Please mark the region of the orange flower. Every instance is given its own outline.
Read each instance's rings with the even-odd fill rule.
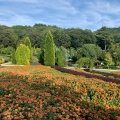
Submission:
[[[2,116],[10,115],[12,113],[8,111],[4,111],[2,114]]]

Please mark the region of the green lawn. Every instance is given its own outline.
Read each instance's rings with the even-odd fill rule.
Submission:
[[[107,69],[94,69],[94,70],[102,72],[110,73],[113,72],[120,71],[120,70]]]

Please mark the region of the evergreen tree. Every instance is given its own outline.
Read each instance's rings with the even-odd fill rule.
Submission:
[[[45,40],[44,49],[44,64],[48,66],[52,66],[55,65],[55,48],[53,39],[52,35],[50,31],[48,31],[45,36]]]
[[[39,56],[39,62],[42,64],[44,64],[44,52],[45,40],[45,34],[43,38],[42,36],[41,48]]]
[[[26,37],[24,40],[24,44],[29,47],[30,50],[31,48],[31,43],[29,37]]]
[[[67,49],[62,46],[60,46],[60,49],[62,53],[62,55],[64,58],[64,65],[67,66],[68,64],[68,60],[70,55],[69,54]]]
[[[62,46],[60,46],[60,51],[61,49],[62,54],[66,61],[68,61],[69,55],[68,50]]]
[[[13,50],[12,53],[12,63],[15,64],[16,64],[16,59],[15,54],[15,50]]]
[[[17,48],[16,53],[15,51],[16,64],[23,65],[29,65],[30,63],[30,50],[27,45],[26,47],[24,44],[20,44]]]
[[[112,57],[110,53],[106,53],[105,58],[105,66],[106,64],[109,69],[109,66],[114,64],[112,58]]]
[[[58,49],[56,52],[56,64],[61,67],[63,67],[65,62],[65,60],[63,56],[61,51]]]
[[[39,58],[39,63],[44,64],[44,50],[42,48],[39,53],[39,57],[38,60]]]
[[[27,45],[30,50],[30,59],[32,59],[32,51],[31,42],[29,38],[30,37],[26,37],[24,40],[24,45],[25,43],[26,47]]]
[[[75,63],[77,60],[77,52],[72,46],[69,51],[70,53],[70,58],[72,61],[72,63]]]

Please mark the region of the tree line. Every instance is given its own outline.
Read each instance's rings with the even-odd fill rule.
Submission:
[[[79,28],[74,29],[76,28],[66,29],[60,28],[56,26],[49,26],[41,24],[36,24],[33,26],[15,26],[9,27],[0,25],[0,43],[5,47],[6,47],[10,46],[15,47],[15,45],[21,42],[23,42],[23,38],[28,37],[30,38],[32,46],[39,47],[41,47],[41,43],[44,36],[44,35],[48,29],[50,30],[53,36],[54,41],[57,46],[62,46],[66,48],[74,47],[76,50],[79,46],[80,48],[82,45],[87,43],[94,44],[96,43],[96,38],[92,31],[88,30],[83,30]]]
[[[52,26],[41,24],[36,24],[33,26],[15,26],[9,27],[2,25],[0,25],[0,47],[1,53],[4,53],[5,49],[5,48],[12,47],[16,49],[18,45],[24,43],[24,39],[27,37],[29,38],[31,42],[31,46],[34,48],[38,48],[42,49],[40,50],[42,53],[43,45],[43,40],[48,30],[51,31],[52,36],[56,47],[56,55],[59,54],[55,59],[57,60],[61,54],[62,55],[64,59],[64,64],[66,58],[66,61],[70,60],[71,58],[73,63],[77,61],[82,58],[84,60],[79,60],[82,61],[87,61],[85,60],[86,58],[88,62],[88,57],[94,63],[89,62],[90,66],[96,63],[104,62],[106,65],[110,65],[114,64],[116,65],[120,65],[120,28],[111,28],[103,27],[93,32],[92,31],[87,29],[83,30],[79,28],[71,28],[67,29],[58,27],[56,26]],[[39,59],[40,63],[41,62],[40,60],[42,59]],[[87,64],[85,63],[83,62],[83,64]],[[49,47],[49,42],[48,45]]]

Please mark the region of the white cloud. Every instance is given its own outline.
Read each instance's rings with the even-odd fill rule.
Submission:
[[[119,8],[120,4],[119,2],[115,3],[114,1],[114,3],[111,1],[101,0],[99,1],[89,2],[85,3],[89,6],[90,9],[104,14],[112,14],[116,15],[120,14],[120,6]]]
[[[105,0],[91,0],[93,1],[87,0],[82,1],[80,0],[32,0],[7,0],[7,2],[4,1],[6,0],[0,0],[0,2],[5,4],[0,4],[0,24],[5,24],[10,26],[15,25],[33,25],[36,23],[40,23],[53,25],[57,25],[60,27],[64,27],[68,28],[75,27],[79,27],[83,29],[91,29],[93,30],[98,29],[103,26],[102,25],[102,24],[108,27],[115,27],[120,25],[119,20],[120,22],[120,3],[114,2],[118,0],[111,1]]]
[[[90,26],[92,30],[92,27],[95,31],[94,27],[95,28],[97,29],[102,27],[102,25],[109,27],[115,27],[120,25],[120,23],[117,21],[120,21],[120,16],[119,18],[120,12],[120,3],[116,2],[118,1],[115,2],[115,0],[114,1],[102,0],[98,1],[100,0],[88,1],[88,0],[84,2],[84,6],[85,5],[87,9],[83,9],[83,13],[82,11],[81,16],[85,16],[83,17],[86,18],[86,19],[91,21],[91,25]],[[89,25],[88,26],[89,28]]]
[[[24,3],[22,2],[27,3],[38,3],[40,1],[38,0],[8,0],[5,2],[13,2]],[[6,1],[4,0],[0,0],[1,1]]]
[[[24,3],[22,4],[26,3],[32,5],[30,6],[34,5],[34,9],[38,8],[37,9],[39,8],[40,10],[40,7],[44,7],[56,10],[59,11],[60,9],[62,13],[64,11],[66,13],[72,13],[70,14],[75,13],[77,12],[75,8],[71,3],[69,0],[7,0],[6,3],[10,2],[17,3]],[[0,1],[4,2],[2,1],[6,1],[4,0],[0,0]]]
[[[10,16],[12,17],[8,19],[4,19],[0,20],[0,24],[3,24],[8,26],[17,25],[33,25],[34,24],[32,19],[30,17],[26,16],[14,15],[16,16]]]
[[[66,0],[50,0],[52,1],[46,0],[41,0],[38,5],[35,7],[39,7],[38,6],[41,7],[41,6],[46,8],[47,9],[48,8],[53,10],[54,12],[58,12],[62,14],[76,14],[77,12],[76,8],[73,6],[72,5],[70,1]]]

